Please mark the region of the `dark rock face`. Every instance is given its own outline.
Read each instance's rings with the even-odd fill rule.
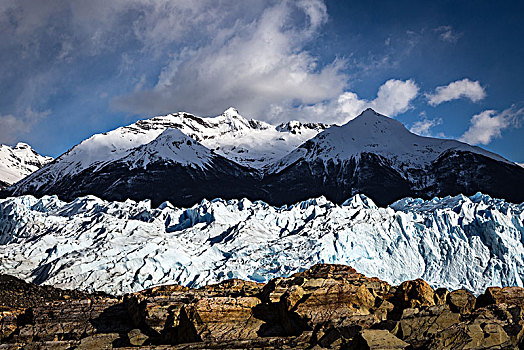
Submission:
[[[503,198],[510,202],[517,203],[524,202],[524,168],[519,166],[501,162],[481,155],[467,152],[448,152],[439,157],[432,165],[427,174],[427,182],[433,182],[435,183],[419,191],[419,196],[424,193],[428,193],[429,197],[436,196],[456,195],[461,193],[465,195],[471,195],[477,192],[481,192],[489,195],[494,198]]]
[[[357,160],[353,158],[347,162],[336,163],[330,160],[326,163],[318,160],[312,162],[300,161],[285,169],[277,174],[268,174],[263,181],[269,195],[268,202],[275,205],[289,204],[323,195],[335,203],[341,203],[355,194],[360,193],[369,197],[379,205],[387,205],[398,199],[408,196],[412,193],[409,182],[403,179],[401,175],[387,164],[381,157],[374,154],[365,153]]]
[[[149,163],[146,168],[138,168],[130,169],[128,164],[120,163],[111,163],[97,170],[87,169],[76,175],[64,177],[58,182],[50,186],[44,185],[36,190],[31,189],[19,194],[31,194],[39,197],[51,194],[55,194],[63,200],[69,201],[81,196],[92,195],[108,200],[123,201],[127,199],[140,200],[151,199],[153,206],[157,206],[167,200],[178,206],[189,207],[205,199],[224,198],[236,198],[239,193],[250,193],[256,186],[258,176],[247,169],[218,155],[213,161],[210,169],[193,168],[171,163]]]
[[[13,296],[11,305],[0,308],[0,341],[5,348],[99,349],[104,348],[180,349],[241,349],[248,348],[287,349],[325,348],[336,349],[514,349],[524,346],[524,289],[516,287],[504,288],[490,288],[477,299],[465,289],[448,293],[443,289],[434,290],[423,280],[408,281],[396,287],[374,278],[367,278],[348,266],[321,264],[289,277],[271,280],[266,285],[238,280],[231,280],[197,289],[174,285],[157,287],[118,298],[100,295],[91,295],[36,286],[13,279],[16,288],[27,290],[26,299]],[[2,284],[3,300],[8,300],[11,290],[4,290],[14,284]],[[34,303],[36,296],[42,296],[42,302]]]
[[[301,160],[276,174],[269,174],[263,180],[270,198],[269,203],[277,205],[287,204],[323,195],[335,203],[340,203],[357,193],[364,194],[372,199],[378,206],[385,206],[399,199],[407,197],[419,197],[425,199],[461,194],[470,195],[480,192],[515,203],[524,202],[524,168],[495,160],[479,154],[453,151],[444,153],[426,169],[407,169],[404,174],[397,172],[389,161],[376,154],[364,153],[358,160],[352,159],[346,162],[338,163],[331,161],[324,163],[319,160],[308,162]]]

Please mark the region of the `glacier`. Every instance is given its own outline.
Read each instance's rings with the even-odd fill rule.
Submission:
[[[286,276],[320,262],[351,265],[366,276],[375,276],[394,284],[421,277],[433,286],[451,289],[466,288],[479,295],[488,286],[524,285],[524,204],[513,204],[478,193],[470,198],[462,195],[428,200],[405,198],[385,208],[378,207],[365,195],[355,195],[339,206],[321,197],[282,207],[274,207],[260,201],[207,199],[190,208],[177,208],[166,202],[154,209],[149,200],[116,202],[105,201],[93,196],[82,197],[70,202],[61,201],[54,195],[38,199],[30,195],[0,199],[0,273],[10,274],[32,282],[70,289],[96,290],[118,295],[158,285],[175,283],[195,287],[234,278],[263,282],[275,277]]]

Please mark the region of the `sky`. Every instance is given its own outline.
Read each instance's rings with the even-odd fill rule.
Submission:
[[[516,163],[524,163],[524,3],[520,1],[355,1],[309,0],[283,1],[242,0],[89,0],[0,0],[0,143],[13,145],[20,141],[29,143],[40,153],[56,157],[89,136],[156,115],[185,111],[201,116],[215,116],[234,105],[244,117],[276,123],[292,120],[344,124],[368,107],[398,120],[415,133],[427,136],[459,139],[497,153]]]

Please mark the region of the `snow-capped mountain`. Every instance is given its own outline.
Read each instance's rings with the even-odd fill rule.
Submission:
[[[464,287],[478,294],[488,286],[524,285],[524,204],[517,205],[476,193],[473,197],[460,196],[428,200],[406,198],[386,208],[379,208],[368,197],[357,195],[338,205],[322,197],[279,208],[245,199],[205,201],[188,209],[174,207],[168,203],[152,209],[150,201],[108,202],[92,196],[79,198],[69,203],[61,201],[55,196],[38,199],[28,195],[0,200],[0,272],[17,276],[27,280],[59,287],[98,290],[119,294],[167,283],[178,283],[194,287],[234,277],[262,282],[304,269],[318,262],[349,264],[368,276],[377,276],[393,284],[421,277],[434,286],[456,289]]]
[[[13,187],[9,193],[15,194],[32,193],[40,196],[46,194],[56,194],[69,199],[88,194],[97,194],[105,198],[118,199],[122,198],[112,196],[110,191],[100,187],[99,177],[104,177],[108,181],[108,171],[119,169],[118,181],[124,172],[123,164],[135,164],[130,160],[142,152],[164,154],[164,159],[145,163],[151,167],[165,162],[173,153],[152,149],[156,147],[162,148],[163,141],[157,140],[167,128],[177,129],[199,143],[199,153],[223,155],[222,163],[229,163],[225,168],[234,168],[230,177],[233,182],[241,183],[237,186],[219,191],[236,197],[234,190],[245,189],[248,184],[245,179],[245,172],[252,172],[257,177],[261,169],[288,153],[303,142],[329,127],[325,124],[290,122],[276,126],[261,121],[244,119],[235,108],[230,108],[219,116],[203,118],[186,113],[176,113],[144,120],[105,133],[93,135],[68,151],[51,164]],[[192,189],[186,187],[196,181],[182,183],[183,176],[169,181],[173,187],[189,194]],[[181,205],[190,205],[189,199],[178,202],[172,196],[162,198],[153,198],[155,203],[169,199]],[[216,197],[216,192],[203,193],[203,197],[190,197],[198,201],[205,197]],[[217,171],[216,167],[207,167],[206,174],[210,178],[217,178],[211,172]],[[123,199],[130,198],[144,199],[130,192],[122,194]],[[134,176],[135,166],[131,165],[128,169],[134,173],[129,176]],[[181,157],[182,150],[177,149],[177,157]],[[199,177],[193,174],[188,176],[195,180]],[[170,179],[165,173],[162,182]],[[223,189],[226,183],[214,187]],[[172,163],[185,165],[175,159]],[[133,183],[133,180],[119,182]],[[86,187],[90,182],[92,187]],[[110,183],[105,184],[112,188]]]
[[[405,196],[417,196],[428,198],[435,196],[455,195],[460,193],[471,194],[480,191],[518,203],[524,201],[524,172],[522,168],[498,155],[456,140],[440,139],[420,136],[411,132],[398,121],[379,114],[368,108],[361,115],[342,126],[333,126],[309,140],[270,167],[266,179],[269,186],[268,192],[279,195],[272,197],[272,203],[279,204],[306,199],[314,196],[325,195],[330,199],[339,203],[349,196],[362,192],[374,199],[378,204],[385,205]],[[302,188],[316,189],[304,195]]]
[[[273,205],[282,205],[324,195],[331,201],[341,203],[347,198],[358,193],[367,195],[380,205],[386,205],[406,196],[427,197],[463,194],[470,195],[479,191],[517,203],[524,201],[524,169],[493,153],[458,141],[424,137],[413,134],[397,121],[368,109],[355,119],[342,126],[293,122],[273,126],[265,122],[244,119],[231,107],[218,117],[202,118],[185,113],[170,114],[145,120],[102,134],[95,135],[76,146],[53,162],[6,190],[3,196],[30,194],[37,196],[57,194],[61,199],[71,200],[77,197],[92,194],[108,200],[151,199],[154,206],[168,200],[179,206],[190,206],[206,198],[240,198],[261,199]],[[186,139],[184,149],[170,145],[163,132],[170,128],[179,130],[178,137],[187,136],[193,140]],[[189,160],[184,160],[184,151],[191,154]],[[210,163],[213,158],[213,166],[203,166]]]
[[[14,148],[4,145],[0,145],[0,189],[15,183],[28,175],[41,168],[45,165],[53,160],[53,158],[41,155],[34,151],[27,143],[18,143]]]
[[[478,147],[471,146],[460,141],[419,136],[411,132],[402,124],[398,121],[377,113],[371,109],[367,109],[358,117],[341,126],[335,126],[306,142],[272,166],[272,171],[278,172],[291,165],[301,160],[310,161],[321,160],[326,163],[330,161],[337,162],[345,162],[366,153],[374,153],[389,161],[398,172],[406,172],[412,169],[423,169],[429,165],[445,152],[450,151],[462,151],[476,153],[502,162],[511,163],[502,157]]]

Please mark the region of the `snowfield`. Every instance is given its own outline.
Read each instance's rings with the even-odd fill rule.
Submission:
[[[368,276],[377,276],[393,284],[421,277],[435,287],[454,289],[464,287],[479,295],[488,286],[523,285],[524,269],[524,203],[518,205],[478,194],[468,198],[461,195],[426,201],[408,198],[397,202],[386,208],[379,208],[368,198],[362,195],[354,196],[341,205],[335,205],[322,197],[279,208],[247,200],[221,200],[205,201],[189,209],[176,208],[167,203],[152,209],[149,201],[107,202],[92,196],[83,197],[67,204],[51,195],[40,199],[29,196],[11,197],[0,201],[0,273],[7,273],[30,281],[66,288],[78,288],[91,291],[96,290],[117,294],[136,291],[160,284],[176,283],[195,287],[231,278],[239,278],[262,282],[305,269],[318,262],[349,264]]]

